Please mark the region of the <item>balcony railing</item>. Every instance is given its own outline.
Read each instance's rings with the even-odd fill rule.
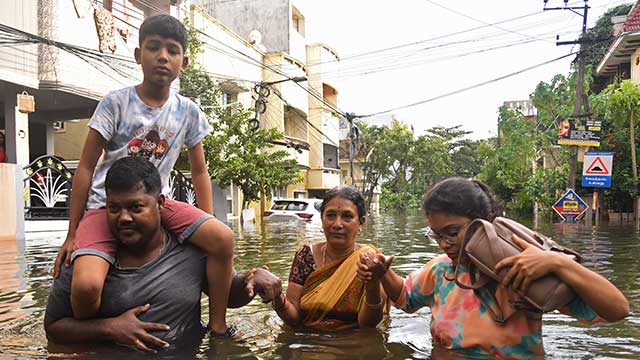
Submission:
[[[340,185],[340,170],[331,168],[323,168],[319,169],[310,169],[308,172],[307,181],[307,185],[308,189],[330,189]]]

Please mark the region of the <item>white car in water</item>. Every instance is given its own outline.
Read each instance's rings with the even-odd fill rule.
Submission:
[[[297,199],[275,199],[270,209],[264,212],[264,216],[263,219],[269,221],[285,221],[298,220],[310,222],[320,222],[321,218],[320,209],[323,200],[314,198],[308,199],[295,198]]]

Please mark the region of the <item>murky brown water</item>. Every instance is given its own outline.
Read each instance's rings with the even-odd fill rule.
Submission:
[[[230,322],[237,325],[244,335],[242,342],[216,342],[203,341],[186,352],[143,357],[167,359],[298,359],[333,359],[352,358],[377,359],[430,358],[432,347],[428,327],[430,314],[427,308],[411,315],[395,310],[378,330],[354,331],[332,334],[292,330],[284,326],[269,306],[256,301],[243,308],[230,311]],[[623,322],[599,327],[584,327],[572,319],[558,314],[546,314],[543,328],[545,347],[549,359],[640,359],[640,238],[630,225],[602,224],[596,228],[582,225],[544,224],[540,230],[583,254],[586,265],[612,280],[630,299],[632,315]],[[66,234],[60,232],[29,233],[25,242],[0,241],[0,359],[130,359],[133,355],[113,348],[105,350],[93,347],[91,352],[63,353],[61,349],[48,348],[42,327],[43,313],[51,280],[50,272],[57,249]],[[302,226],[278,224],[237,229],[237,250],[236,267],[241,270],[265,264],[282,279],[287,279],[290,262],[296,249],[305,242],[320,240],[323,236],[318,226],[306,225]],[[369,219],[360,241],[373,243],[386,254],[395,254],[394,268],[403,275],[417,268],[439,253],[439,249],[423,240],[424,222],[418,214],[406,215],[381,215]]]

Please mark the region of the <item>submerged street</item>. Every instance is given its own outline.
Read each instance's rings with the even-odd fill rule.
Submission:
[[[270,306],[263,304],[256,298],[249,306],[229,312],[230,323],[235,324],[243,335],[243,342],[204,342],[157,358],[254,359],[277,359],[304,358],[325,359],[346,358],[381,359],[430,358],[432,349],[431,338],[428,332],[430,314],[427,307],[411,315],[392,308],[391,316],[375,331],[356,330],[340,333],[298,332],[284,326]],[[591,227],[580,224],[541,224],[539,230],[564,245],[579,251],[585,259],[584,264],[612,281],[629,298],[632,314],[618,324],[584,327],[572,318],[557,313],[545,314],[543,327],[545,350],[549,359],[636,359],[640,357],[640,289],[638,285],[640,281],[640,242],[631,224],[613,222]],[[68,357],[57,352],[61,349],[48,349],[42,325],[47,296],[52,282],[51,269],[59,245],[65,236],[64,232],[29,232],[23,248],[3,244],[4,250],[0,263],[0,344],[1,359],[46,359]],[[293,254],[303,243],[323,240],[323,236],[318,225],[293,223],[284,224],[233,226],[236,237],[235,268],[241,271],[264,264],[286,283]],[[373,244],[388,255],[397,255],[393,265],[402,276],[417,269],[442,251],[424,238],[425,224],[418,212],[406,214],[382,214],[368,218],[360,241]],[[111,350],[88,349],[71,357],[109,359],[123,357]],[[531,222],[520,220],[531,226]]]

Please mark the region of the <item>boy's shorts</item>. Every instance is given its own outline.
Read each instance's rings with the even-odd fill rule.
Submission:
[[[74,261],[76,257],[84,255],[91,255],[98,256],[106,260],[110,264],[114,264],[118,241],[112,233],[108,223],[105,208],[86,210],[77,228],[76,233],[74,247],[71,260]],[[164,207],[161,210],[161,222],[165,229],[175,235],[181,244],[186,238],[190,237],[203,222],[213,217],[213,216],[196,207],[186,203],[166,198]]]

